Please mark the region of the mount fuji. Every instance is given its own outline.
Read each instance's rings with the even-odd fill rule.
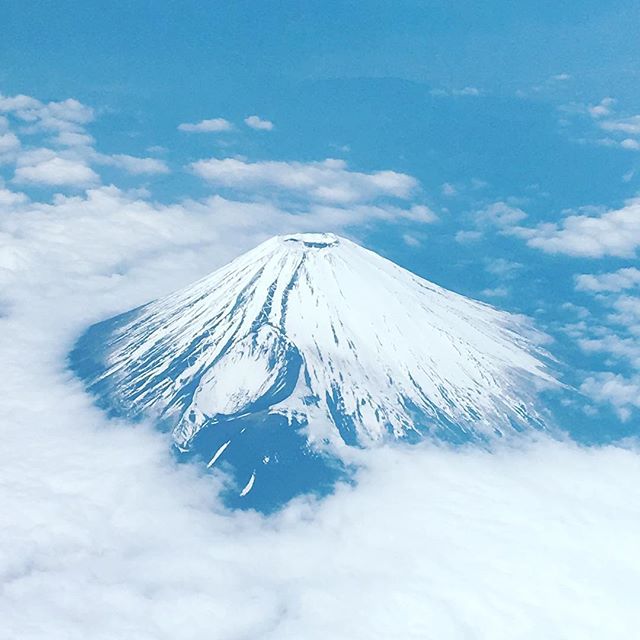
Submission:
[[[210,467],[227,469],[232,484],[228,493],[228,504],[270,510],[303,491],[326,492],[346,471],[339,452],[349,446],[370,447],[389,440],[415,441],[427,436],[452,442],[485,441],[516,431],[545,426],[535,398],[540,389],[557,383],[545,363],[547,358],[527,320],[443,289],[350,241],[329,233],[276,236],[187,288],[89,328],[70,353],[70,364],[109,415],[136,419],[149,417],[171,434],[178,456],[200,458]]]

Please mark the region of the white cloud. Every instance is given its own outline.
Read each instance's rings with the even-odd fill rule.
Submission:
[[[405,233],[402,237],[403,241],[407,246],[414,247],[419,247],[422,245],[421,240],[412,234]]]
[[[251,115],[244,119],[245,124],[251,128],[258,130],[266,130],[271,131],[274,127],[274,123],[268,120],[263,119],[256,115]]]
[[[576,289],[580,291],[597,292],[619,292],[628,289],[640,286],[640,270],[634,267],[622,268],[614,272],[599,274],[580,274],[575,277],[576,285]]]
[[[45,264],[45,255],[49,266],[37,274],[51,291],[61,283],[51,282],[50,275],[65,269],[64,285],[72,281],[71,272],[78,273],[83,281],[88,270],[93,269],[102,277],[109,269],[122,270],[124,264],[135,264],[147,255],[164,256],[179,250],[189,257],[183,260],[186,276],[173,285],[186,284],[192,279],[196,279],[242,251],[275,234],[322,229],[342,233],[379,220],[388,221],[407,218],[413,222],[433,223],[433,214],[425,207],[416,206],[407,210],[393,207],[362,205],[346,208],[321,205],[312,206],[303,211],[287,211],[268,203],[238,202],[215,196],[199,201],[188,200],[168,205],[157,204],[147,200],[137,192],[125,192],[113,186],[89,189],[85,195],[66,196],[58,195],[51,204],[35,202],[3,212],[0,222],[0,234],[5,253],[0,248],[0,275],[3,255],[13,266],[9,271],[19,280],[28,278],[28,270]],[[165,289],[154,289],[145,295],[156,295]],[[174,266],[172,270],[175,279],[182,270]],[[145,300],[138,298],[131,303],[140,304]],[[16,270],[15,264],[23,265],[20,270]]]
[[[84,125],[92,121],[95,115],[91,108],[72,98],[57,102],[50,102],[45,104],[31,97],[23,95],[5,97],[0,95],[0,112],[8,113],[22,121],[29,123],[33,126],[32,131],[50,130],[55,131],[82,131]]]
[[[577,341],[580,348],[587,353],[601,353],[607,355],[610,361],[623,360],[627,360],[635,369],[640,369],[640,342],[637,337],[624,335],[619,331],[605,327],[589,327],[591,333],[584,337],[580,337]]]
[[[316,228],[335,227],[346,227],[354,225],[365,224],[375,221],[398,221],[405,220],[411,222],[423,224],[431,224],[438,221],[438,216],[427,207],[422,205],[414,205],[406,209],[387,205],[358,204],[347,207],[322,205],[318,204],[310,207],[306,210],[316,221],[321,226]],[[312,226],[309,230],[313,230]]]
[[[6,133],[0,133],[0,155],[11,152],[17,150],[20,146],[20,141],[16,135],[10,131]]]
[[[621,420],[626,421],[632,416],[632,409],[640,409],[640,376],[636,375],[630,378],[610,372],[600,372],[589,377],[582,383],[581,388],[582,392],[596,402],[611,404]]]
[[[635,115],[630,117],[604,121],[600,123],[600,127],[606,131],[619,132],[635,135],[640,135],[640,115]]]
[[[447,97],[451,96],[458,97],[477,97],[483,95],[483,91],[475,86],[466,86],[462,88],[447,89],[441,88],[432,89],[430,92],[431,95],[437,97]]]
[[[611,404],[621,420],[628,420],[640,404],[640,297],[626,294],[629,289],[637,289],[640,285],[640,271],[634,267],[620,269],[614,272],[598,274],[580,274],[575,277],[575,289],[597,295],[596,299],[602,303],[609,312],[598,325],[594,320],[580,323],[572,328],[572,333],[579,347],[587,353],[603,354],[606,358],[605,365],[610,367],[619,362],[627,362],[634,371],[630,378],[615,372],[595,372],[586,378],[580,390],[594,402]]]
[[[455,235],[455,241],[461,244],[465,244],[479,241],[484,235],[484,231],[490,227],[496,227],[501,233],[508,234],[512,233],[516,224],[527,218],[527,213],[522,210],[503,201],[498,201],[488,205],[481,209],[473,212],[472,216],[476,229],[458,231]]]
[[[363,173],[349,170],[345,161],[336,159],[308,163],[296,162],[266,161],[253,163],[233,158],[217,159],[213,158],[192,163],[191,168],[196,174],[215,185],[250,191],[269,189],[275,189],[303,195],[314,200],[341,203],[353,203],[367,201],[380,197],[394,197],[407,199],[417,188],[418,182],[412,176],[392,171],[381,171],[370,173]]]
[[[45,104],[28,96],[0,97],[0,110],[22,122],[29,123],[25,131],[32,134],[54,134],[47,140],[59,150],[43,148],[21,148],[19,139],[8,130],[9,122],[6,116],[1,116],[0,128],[7,133],[0,133],[0,154],[4,162],[16,161],[15,182],[63,187],[84,187],[97,184],[101,179],[91,166],[97,164],[115,166],[133,175],[162,174],[170,172],[166,162],[155,158],[142,158],[126,154],[105,155],[94,150],[95,140],[83,127],[94,119],[94,111],[74,98]]]
[[[586,108],[590,116],[595,119],[610,115],[616,102],[616,100],[610,97],[604,97],[599,104],[595,105],[591,105]]]
[[[628,296],[623,295],[616,298],[612,305],[614,312],[609,317],[609,321],[616,324],[622,325],[630,332],[640,338],[640,297]]]
[[[84,105],[76,99],[71,98],[58,102],[51,102],[46,105],[47,112],[51,117],[56,119],[70,122],[74,122],[78,124],[86,124],[90,122],[94,119],[94,114],[93,109]]]
[[[465,244],[469,243],[476,242],[482,239],[483,235],[482,231],[474,230],[461,230],[456,233],[454,237],[455,241],[461,244]]]
[[[6,113],[28,111],[34,110],[42,107],[42,103],[34,98],[22,94],[14,96],[4,96],[0,93],[0,112]]]
[[[85,187],[99,182],[99,177],[88,165],[81,161],[69,159],[59,156],[54,155],[31,163],[22,164],[16,168],[14,178],[15,182],[53,186]]]
[[[449,183],[443,183],[441,187],[441,191],[444,196],[451,197],[457,195],[457,190],[454,185],[453,185]]]
[[[490,288],[482,290],[481,294],[488,297],[505,297],[510,294],[510,290],[506,287],[497,287],[495,288]]]
[[[520,263],[502,258],[497,258],[492,260],[491,260],[486,264],[485,269],[487,272],[502,278],[510,278],[514,276],[516,272],[522,269],[523,265]]]
[[[114,166],[123,169],[132,175],[153,174],[164,174],[169,173],[169,168],[164,161],[154,158],[148,157],[144,158],[123,154],[116,154],[108,156],[100,154],[98,160],[100,163]]]
[[[178,130],[185,132],[205,133],[230,131],[233,127],[229,121],[223,118],[215,118],[211,119],[206,119],[196,123],[182,123],[178,125]]]
[[[467,86],[459,90],[453,90],[453,95],[468,96],[480,96],[482,92],[477,87],[471,86]]]
[[[610,97],[605,97],[600,103],[587,105],[579,103],[573,103],[561,106],[560,110],[569,116],[579,116],[588,115],[591,119],[591,126],[594,122],[600,131],[604,131],[608,133],[607,137],[594,136],[592,131],[585,136],[574,138],[575,142],[590,144],[636,151],[640,150],[640,140],[632,136],[640,136],[640,115],[624,116],[615,115],[615,108],[616,100]],[[566,126],[570,121],[564,118],[561,123]]]
[[[526,218],[527,214],[521,209],[510,205],[502,201],[498,201],[489,205],[475,214],[475,219],[478,224],[487,224],[498,227],[507,227],[512,226]]]
[[[598,215],[575,214],[564,218],[560,223],[545,223],[533,228],[516,228],[515,234],[526,239],[529,246],[554,254],[564,254],[573,256],[599,258],[607,256],[624,257],[634,257],[640,243],[640,199],[633,199],[626,202],[624,206],[618,209],[606,211]]]
[[[632,150],[640,150],[640,141],[630,138],[626,138],[620,142],[620,146],[625,149]]]
[[[0,207],[12,207],[19,204],[25,203],[28,199],[24,193],[10,191],[10,190],[4,188],[0,182]]]
[[[91,136],[89,134],[71,131],[61,131],[51,140],[56,144],[69,147],[92,147],[95,143],[95,139]]]

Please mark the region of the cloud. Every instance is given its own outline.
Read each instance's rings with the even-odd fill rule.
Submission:
[[[587,132],[587,134],[573,140],[577,142],[636,151],[640,150],[640,141],[632,136],[640,136],[640,115],[622,116],[615,115],[616,100],[610,97],[605,97],[597,104],[591,104],[573,103],[561,106],[560,110],[569,116],[590,116],[589,125],[592,130],[594,124],[597,128],[597,132],[605,131],[608,135],[604,138],[599,135],[594,135],[593,130]],[[564,119],[560,122],[566,126],[571,121]]]
[[[20,141],[16,135],[10,131],[6,133],[0,133],[0,155],[8,153],[17,150],[20,146]]]
[[[466,86],[459,89],[451,89],[437,88],[430,91],[430,95],[437,97],[447,97],[451,96],[456,97],[478,97],[483,95],[483,91],[475,86]]]
[[[421,240],[412,234],[405,233],[402,237],[403,241],[407,246],[412,247],[418,247],[422,245]]]
[[[475,218],[476,222],[482,225],[490,225],[498,227],[505,227],[512,226],[526,218],[527,214],[521,209],[510,205],[502,201],[498,201],[489,205],[475,214]]]
[[[134,192],[127,192],[112,186],[99,186],[75,196],[56,195],[52,203],[32,202],[4,210],[0,222],[0,235],[5,252],[0,249],[0,275],[4,257],[12,267],[3,273],[18,280],[27,279],[29,270],[47,264],[38,276],[52,288],[58,285],[50,280],[50,274],[64,270],[64,282],[72,281],[71,270],[83,280],[90,269],[94,269],[101,277],[111,269],[119,273],[147,256],[165,256],[177,250],[190,257],[184,261],[186,276],[175,281],[175,286],[185,285],[272,235],[300,231],[324,230],[345,233],[373,222],[406,219],[413,222],[429,223],[435,220],[428,208],[417,205],[409,209],[368,205],[359,205],[348,208],[314,205],[303,211],[288,211],[269,203],[239,202],[215,196],[200,201],[188,200],[171,204],[154,203]],[[173,266],[173,278],[182,271]],[[143,297],[131,302],[136,305],[145,301]],[[145,294],[156,295],[162,290],[156,289]],[[20,196],[15,202],[25,203]],[[200,265],[194,272],[194,264]]]
[[[21,204],[27,201],[27,198],[25,194],[18,192],[14,192],[4,188],[0,182],[0,207],[12,207],[16,205]]]
[[[52,142],[58,145],[70,147],[83,147],[81,146],[92,147],[95,143],[95,139],[88,134],[79,132],[67,131],[62,131],[52,138]]]
[[[194,133],[205,133],[230,131],[233,127],[229,121],[223,118],[215,118],[211,119],[206,119],[196,123],[182,123],[177,126],[180,131]]]
[[[510,234],[517,223],[527,218],[527,213],[522,210],[503,201],[498,201],[488,205],[483,208],[473,212],[471,216],[476,229],[468,230],[460,230],[455,235],[455,241],[461,244],[465,244],[478,241],[484,237],[484,231],[492,227],[497,229],[504,234]]]
[[[312,216],[319,228],[332,227],[347,227],[353,225],[363,225],[375,221],[405,221],[423,224],[431,224],[438,221],[437,215],[427,207],[423,205],[414,205],[406,209],[387,205],[358,204],[345,207],[316,204],[307,209],[306,213]],[[309,229],[313,231],[313,222]]]
[[[490,288],[482,290],[481,293],[483,296],[492,297],[505,297],[510,294],[510,290],[506,287],[498,287],[494,288]]]
[[[630,150],[640,150],[640,141],[630,138],[626,138],[619,143],[622,148]]]
[[[14,96],[4,96],[0,93],[0,112],[6,113],[17,112],[23,112],[32,111],[42,107],[42,103],[34,98],[22,94]]]
[[[244,119],[245,124],[251,128],[258,130],[266,130],[271,131],[274,127],[274,123],[268,120],[262,119],[256,115],[251,115]]]
[[[589,377],[581,384],[581,391],[596,402],[611,404],[621,420],[626,421],[632,416],[632,409],[640,409],[640,376],[636,375],[630,378],[610,372],[602,372]]]
[[[45,104],[34,98],[23,95],[7,97],[0,95],[0,112],[10,114],[19,120],[32,125],[30,132],[39,131],[82,131],[83,127],[94,119],[93,109],[72,98],[57,102],[50,102]]]
[[[453,185],[449,183],[443,183],[441,186],[441,192],[444,196],[451,197],[457,195],[457,190],[454,185]]]
[[[598,215],[575,214],[566,217],[559,223],[545,223],[533,228],[518,227],[513,233],[527,240],[527,245],[552,254],[562,254],[579,257],[601,258],[608,256],[627,258],[635,256],[637,249],[640,244],[640,199],[627,200],[622,208],[602,212]]]
[[[483,232],[476,230],[461,230],[457,231],[454,237],[455,241],[461,244],[476,242],[481,240],[483,236]]]
[[[336,159],[305,163],[299,162],[265,161],[252,163],[233,158],[213,159],[196,161],[191,166],[192,171],[214,185],[249,191],[253,190],[274,189],[302,195],[313,200],[342,203],[352,203],[368,201],[381,197],[393,197],[406,199],[417,189],[418,183],[412,176],[392,171],[381,171],[370,173],[364,173],[349,170],[345,161]]]
[[[606,327],[590,327],[592,333],[588,333],[583,337],[579,338],[577,342],[580,348],[587,353],[602,353],[608,356],[609,361],[622,360],[626,360],[635,368],[640,369],[640,341],[634,336],[627,336],[620,333],[622,332]]]
[[[502,258],[497,258],[487,262],[485,269],[490,274],[507,279],[511,278],[524,266],[520,263]]]
[[[600,127],[606,131],[621,132],[634,135],[640,135],[640,115],[635,115],[630,117],[604,121],[600,123]]]
[[[20,129],[30,134],[40,134],[54,149],[42,147],[21,147],[20,141],[14,133],[8,131],[9,123],[7,116],[0,116],[0,161],[16,163],[15,182],[27,184],[74,188],[91,186],[100,183],[100,178],[91,165],[107,165],[119,168],[132,175],[166,174],[170,171],[167,163],[162,160],[147,157],[143,158],[125,154],[102,154],[93,147],[97,141],[83,128],[94,119],[94,110],[73,98],[45,104],[28,96],[21,95],[10,97],[0,97],[0,110],[22,123],[28,123]]]
[[[64,158],[60,156],[52,155],[29,163],[25,162],[16,168],[14,178],[15,182],[51,186],[62,186],[83,187],[99,182],[99,176],[88,166],[84,162]]]
[[[169,173],[169,168],[164,161],[154,158],[148,157],[144,158],[123,154],[116,154],[108,156],[100,154],[98,160],[103,164],[111,165],[122,169],[133,175],[154,174],[164,174]]]
[[[622,268],[612,273],[594,274],[582,274],[575,276],[576,289],[580,291],[597,292],[619,292],[628,289],[640,286],[640,270],[634,267]]]
[[[604,116],[610,115],[616,102],[616,100],[610,97],[605,97],[596,105],[590,105],[587,109],[589,115],[593,118],[600,118]]]
[[[627,291],[640,287],[640,270],[630,266],[610,273],[592,274],[580,274],[575,277],[575,286],[576,290],[596,295],[596,300],[603,304],[608,313],[597,322],[595,317],[588,322],[582,322],[570,329],[579,347],[584,351],[591,354],[603,354],[606,358],[605,364],[610,369],[615,363],[626,362],[632,368],[632,376],[627,376],[610,371],[599,371],[587,376],[581,386],[581,391],[595,403],[610,404],[620,419],[626,422],[640,405],[640,340],[640,297],[627,294]]]

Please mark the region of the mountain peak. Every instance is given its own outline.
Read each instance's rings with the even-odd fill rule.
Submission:
[[[255,458],[283,461],[284,440],[292,457],[289,436],[295,432],[300,450],[313,453],[346,445],[369,446],[391,439],[415,440],[426,435],[457,442],[487,438],[540,423],[535,400],[539,386],[555,382],[546,369],[526,321],[428,282],[353,242],[328,233],[301,233],[274,237],[191,286],[91,328],[78,342],[71,362],[103,405],[115,414],[131,417],[152,416],[172,432],[175,444],[183,452],[200,448],[219,465],[249,429]],[[274,424],[278,424],[267,443],[262,441]]]
[[[301,246],[307,249],[321,249],[333,247],[339,244],[341,239],[333,233],[301,233],[297,234],[292,234],[277,236],[273,238],[283,243],[288,247],[296,247]]]

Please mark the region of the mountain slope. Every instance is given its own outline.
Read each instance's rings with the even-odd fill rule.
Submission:
[[[191,450],[204,429],[237,436],[252,418],[281,417],[278,433],[303,428],[302,446],[311,453],[346,444],[368,446],[389,438],[415,439],[426,433],[457,441],[486,437],[540,422],[534,400],[538,386],[553,383],[524,320],[451,292],[418,277],[370,251],[333,234],[304,234],[274,237],[196,284],[88,330],[72,354],[72,364],[104,404],[117,414],[154,417],[172,431],[176,445],[182,450]],[[209,446],[225,445],[218,437]],[[230,421],[239,427],[227,433]]]

